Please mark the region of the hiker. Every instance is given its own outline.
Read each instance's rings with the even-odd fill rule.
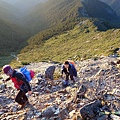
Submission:
[[[32,93],[31,88],[29,82],[28,82],[23,74],[13,69],[12,69],[10,65],[6,65],[2,67],[4,68],[2,69],[4,73],[8,76],[10,77],[3,81],[4,83],[10,80],[11,79],[14,84],[14,86],[18,91],[19,89],[19,91],[15,99],[16,102],[21,105],[21,108],[19,109],[23,109],[26,105],[28,103],[28,99],[26,95],[27,92],[30,96]]]
[[[77,77],[77,71],[74,65],[68,61],[65,61],[62,67],[62,76],[63,78],[63,73],[65,73],[66,77],[65,84],[68,85],[68,84],[69,76],[70,78],[73,82],[74,84],[75,82],[74,77]]]

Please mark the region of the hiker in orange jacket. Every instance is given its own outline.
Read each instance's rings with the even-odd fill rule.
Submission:
[[[20,109],[24,108],[27,103],[28,103],[28,99],[26,95],[27,91],[30,96],[32,93],[31,88],[28,81],[26,79],[22,73],[18,72],[15,70],[10,67],[12,66],[6,65],[2,67],[4,68],[2,69],[4,73],[8,76],[10,77],[3,81],[5,82],[9,81],[11,79],[14,84],[14,86],[18,91],[19,89],[19,91],[15,99],[16,102],[21,105],[21,108]]]

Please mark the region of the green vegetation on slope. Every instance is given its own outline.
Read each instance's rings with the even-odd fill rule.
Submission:
[[[13,24],[17,23],[17,24],[21,21],[19,21],[21,16],[20,12],[16,7],[1,0],[0,3],[0,19],[4,21],[4,22],[15,23]]]
[[[27,32],[23,29],[14,24],[9,24],[11,23],[3,22],[1,19],[0,21],[0,55],[3,56],[9,55],[11,52],[16,52],[17,50],[22,48],[24,41],[28,38],[27,35],[28,37],[28,32]]]
[[[98,26],[98,30],[106,30],[114,27],[115,26],[113,23],[111,27],[111,23],[106,21],[106,20],[110,20],[112,23],[112,20],[118,20],[116,13],[107,5],[104,3],[97,0],[91,0],[93,1],[92,5],[90,1],[70,0],[60,0],[62,1],[56,0],[50,0],[44,4],[40,4],[36,6],[36,7],[30,14],[27,19],[28,21],[27,20],[28,27],[30,23],[31,23],[30,27],[34,26],[36,28],[32,28],[34,32],[38,29],[39,32],[41,28],[42,29],[45,29],[46,27],[46,30],[43,31],[32,37],[28,40],[28,46],[23,49],[24,52],[26,52],[35,48],[35,49],[40,47],[45,41],[46,40],[54,36],[55,35],[61,34],[63,32],[71,29],[84,17],[90,18],[90,17],[102,19],[100,25],[96,22],[93,24],[96,24]],[[34,19],[28,19],[32,17]],[[115,21],[114,23],[116,23]],[[49,28],[48,30],[47,28]],[[95,9],[92,9],[93,8]],[[104,25],[105,24],[107,25]],[[118,24],[117,25],[118,27]],[[50,27],[51,26],[53,27]]]
[[[115,12],[108,6],[104,3],[103,3],[98,0],[90,0],[92,1],[86,0],[49,0],[49,1],[43,4],[39,4],[30,10],[29,14],[26,17],[22,22],[26,24],[22,27],[29,29],[29,33],[30,31],[32,36],[28,41],[28,46],[23,49],[21,53],[31,53],[30,56],[31,55],[36,52],[35,59],[35,61],[48,60],[48,59],[53,60],[58,60],[60,61],[60,57],[58,57],[55,52],[56,57],[47,56],[48,51],[52,51],[53,49],[51,48],[58,49],[53,47],[59,47],[57,46],[53,46],[48,49],[47,43],[52,43],[54,37],[59,35],[62,36],[64,32],[74,28],[74,26],[80,22],[80,20],[85,19],[84,17],[89,18],[87,19],[91,18],[98,19],[98,21],[94,21],[94,22],[95,23],[91,25],[96,29],[95,30],[90,27],[92,26],[87,26],[87,28],[82,26],[81,25],[79,29],[84,28],[81,30],[86,32],[79,32],[78,36],[77,35],[76,34],[75,39],[77,39],[80,41],[80,45],[87,41],[87,37],[93,35],[94,36],[97,32],[94,32],[99,30],[104,31],[109,29],[114,28],[114,23],[112,27],[108,21],[105,20],[110,20],[112,23],[112,20],[118,20],[118,18]],[[27,32],[22,29],[17,26],[19,25],[12,24],[9,22],[9,18],[11,21],[8,14],[8,21],[4,20],[0,17],[0,34],[1,52],[2,50],[1,55],[6,55],[10,53],[10,52],[14,52],[25,46],[27,42],[27,38],[25,41],[26,36],[30,36]],[[64,41],[68,40],[70,42],[64,42],[69,46],[71,45],[70,40],[72,40],[73,44],[73,45],[76,44],[76,40],[74,44],[73,38],[75,38],[70,35],[68,35],[66,39],[66,35],[64,39]],[[85,54],[82,57],[82,54],[78,52],[79,54],[79,58],[84,57],[82,58],[87,58],[93,55],[88,54],[90,55],[89,56]],[[61,58],[65,58],[71,56],[69,55],[67,56],[63,54],[63,50],[61,50],[62,52],[58,51],[62,57]],[[54,43],[56,45],[61,42],[62,46],[64,46],[63,41],[63,40],[55,38],[56,39],[58,43]],[[28,55],[28,59],[24,61],[33,61],[33,55],[32,58],[31,59]],[[42,53],[40,58],[36,56],[39,56],[36,51]],[[71,53],[71,55],[75,54],[78,55],[74,50]],[[84,41],[78,37],[79,34],[83,39],[84,37]],[[91,31],[94,31],[93,34],[92,33]],[[33,36],[32,35],[36,34],[37,35]],[[73,47],[76,51],[75,47],[73,46]],[[101,22],[99,22],[99,19],[100,19]],[[15,18],[11,16],[13,19]],[[95,24],[97,27],[95,28]],[[117,26],[118,28],[118,23]]]
[[[7,55],[8,56],[9,56],[11,52],[15,52],[19,50],[20,49],[22,49],[26,44],[27,46],[27,42],[25,40],[29,38],[27,37],[31,34],[28,34],[28,31],[21,27],[20,24],[20,19],[19,19],[21,15],[19,13],[21,12],[16,8],[14,7],[16,6],[13,6],[3,1],[0,1],[0,57],[2,57],[3,55],[3,57]]]
[[[64,27],[64,23],[66,23],[66,22],[74,19],[75,20],[82,17],[89,17],[102,19],[112,21],[116,20],[117,22],[118,20],[118,19],[117,15],[113,9],[106,4],[98,0],[49,0],[48,2],[41,4],[36,5],[34,8],[30,8],[30,9],[25,18],[24,19],[25,27],[27,24],[27,27],[31,30],[31,34],[33,35],[43,30],[50,28],[50,27],[59,26],[59,24],[63,24],[63,28]]]
[[[31,34],[35,34],[43,30],[47,29],[51,27],[59,26],[61,24],[65,25],[63,24],[66,23],[68,21],[72,21],[73,19],[77,19],[78,15],[79,15],[78,12],[78,8],[81,7],[81,4],[79,0],[49,0],[48,2],[41,4],[39,4],[33,8],[30,9],[29,12],[24,19],[25,26],[26,26],[31,30]]]
[[[25,52],[23,51],[22,53],[18,55],[20,61],[23,62],[30,62],[49,61],[57,61],[61,62],[69,58],[74,58],[74,56],[77,56],[77,59],[85,59],[93,57],[97,57],[103,55],[108,55],[113,53],[114,49],[119,47],[120,45],[120,29],[112,29],[105,32],[101,32],[97,31],[97,27],[95,26],[91,20],[85,20],[81,22],[80,23],[80,24],[75,26],[75,28],[71,30],[64,32],[63,34],[54,36],[46,41],[38,48],[39,47],[29,50],[31,51]],[[14,63],[16,63],[15,60]]]

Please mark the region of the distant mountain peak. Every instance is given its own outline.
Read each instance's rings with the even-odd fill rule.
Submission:
[[[118,20],[118,17],[116,13],[111,7],[104,3],[98,0],[81,0],[81,1],[83,4],[86,10],[86,11],[90,17],[101,18],[101,19],[112,20]]]
[[[99,0],[101,1],[108,4],[117,14],[119,17],[120,19],[120,0]]]

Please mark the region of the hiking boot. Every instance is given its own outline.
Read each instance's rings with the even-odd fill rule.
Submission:
[[[27,104],[28,102],[27,100],[20,108],[19,110],[23,109]]]
[[[65,80],[62,82],[63,87],[65,87],[69,86],[69,82]]]
[[[75,84],[75,80],[71,80],[73,81],[73,84]]]

